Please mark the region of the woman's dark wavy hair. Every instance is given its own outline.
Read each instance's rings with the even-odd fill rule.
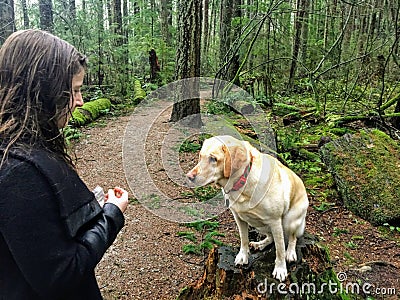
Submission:
[[[27,151],[32,148],[44,148],[60,156],[73,167],[72,159],[68,154],[65,139],[59,128],[59,123],[62,118],[66,119],[71,109],[70,104],[70,97],[72,97],[72,77],[86,68],[86,58],[67,42],[49,33],[39,30],[29,29],[15,32],[8,37],[0,49],[0,147],[3,151],[0,166],[2,165],[11,149]]]

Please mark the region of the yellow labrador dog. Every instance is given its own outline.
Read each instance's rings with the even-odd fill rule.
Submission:
[[[287,276],[286,260],[289,262],[297,260],[295,247],[297,238],[304,234],[306,212],[308,207],[308,198],[303,182],[296,174],[270,155],[261,153],[247,142],[239,140],[231,136],[216,136],[204,141],[199,157],[199,162],[186,176],[197,185],[204,185],[214,182],[221,186],[226,200],[238,226],[241,242],[240,250],[235,259],[235,265],[248,264],[249,247],[261,250],[275,241],[276,253],[275,267],[272,276],[283,282]],[[249,225],[255,228],[262,234],[266,236],[264,240],[249,243],[248,232]],[[289,243],[285,252],[285,238]]]

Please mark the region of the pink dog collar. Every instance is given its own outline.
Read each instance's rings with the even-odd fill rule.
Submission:
[[[251,160],[249,164],[246,168],[244,172],[239,179],[233,186],[231,190],[232,191],[237,191],[245,185],[247,181],[247,178],[252,166],[252,162]]]

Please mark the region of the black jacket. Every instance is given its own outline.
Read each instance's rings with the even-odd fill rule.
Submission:
[[[79,177],[75,171],[62,160],[43,150],[35,150],[28,154],[10,154],[6,163],[0,170],[0,300],[68,299],[75,300],[102,299],[95,277],[94,269],[123,226],[124,218],[118,207],[112,204],[105,204],[102,210],[93,195]]]

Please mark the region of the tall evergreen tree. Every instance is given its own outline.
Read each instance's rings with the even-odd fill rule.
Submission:
[[[50,0],[39,0],[40,23],[40,28],[43,30],[50,31],[48,32],[53,32],[54,25],[53,20],[53,10],[52,1]]]
[[[202,124],[200,114],[199,81],[194,78],[200,77],[200,64],[201,42],[202,6],[202,0],[178,0],[178,30],[177,49],[175,63],[175,79],[181,82],[177,86],[176,100],[174,104],[170,120],[176,122],[185,118],[186,124],[195,127],[201,127]],[[182,80],[186,78],[193,78],[190,80]]]

